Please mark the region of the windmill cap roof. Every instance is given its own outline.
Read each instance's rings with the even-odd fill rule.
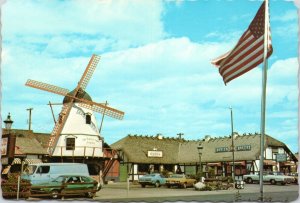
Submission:
[[[86,99],[84,100],[92,101],[92,99],[88,93],[83,90],[81,89],[83,88],[79,88],[79,89],[76,95],[74,95],[74,93],[76,89],[75,89],[67,94],[67,95],[71,95],[81,99]],[[64,105],[65,103],[69,103],[70,102],[72,98],[67,96],[65,96],[63,101]],[[77,99],[76,98],[74,102],[82,102],[80,101]]]

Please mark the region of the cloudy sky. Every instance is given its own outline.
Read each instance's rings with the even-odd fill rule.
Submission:
[[[14,121],[13,128],[28,129],[28,108],[33,108],[32,117],[32,129],[36,132],[51,133],[54,124],[48,102],[61,103],[63,98],[50,93],[37,90],[24,85],[28,78],[70,89],[75,88],[92,54],[101,55],[101,60],[86,90],[96,102],[108,101],[111,106],[126,112],[123,121],[105,117],[102,135],[110,145],[128,134],[149,135],[161,134],[168,137],[177,137],[177,133],[184,133],[184,139],[202,139],[206,134],[214,137],[227,136],[231,133],[229,106],[233,108],[234,130],[240,134],[260,132],[261,86],[261,65],[244,75],[232,81],[225,86],[217,70],[209,61],[231,49],[248,26],[261,4],[261,1],[236,0],[156,1],[146,0],[142,1],[94,0],[87,1],[81,0],[66,1],[62,0],[8,0],[2,7],[2,108],[2,119],[10,112]],[[269,61],[267,94],[266,133],[286,143],[294,153],[298,150],[297,115],[298,105],[297,17],[297,8],[292,1],[270,0],[271,28],[274,52]],[[54,110],[57,116],[60,111],[60,106],[56,106]],[[96,115],[100,124],[101,115]]]

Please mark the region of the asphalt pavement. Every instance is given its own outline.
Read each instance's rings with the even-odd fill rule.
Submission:
[[[93,199],[102,202],[146,202],[190,201],[205,202],[209,201],[216,202],[238,202],[236,201],[244,202],[253,201],[258,202],[260,197],[260,189],[258,184],[245,184],[244,189],[237,190],[237,189],[222,190],[216,191],[197,191],[193,188],[184,189],[178,188],[168,188],[163,186],[159,188],[157,188],[150,186],[143,188],[138,184],[129,183],[129,188],[127,183],[109,183],[102,188]],[[298,200],[299,189],[299,185],[274,185],[264,184],[264,201],[271,202],[290,202]]]

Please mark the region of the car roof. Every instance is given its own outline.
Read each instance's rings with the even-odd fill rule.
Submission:
[[[77,177],[75,176],[86,177],[90,178],[92,177],[82,175],[78,175],[74,174],[76,175],[61,175],[57,177]]]

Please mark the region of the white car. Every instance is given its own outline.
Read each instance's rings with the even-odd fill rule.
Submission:
[[[263,175],[263,182],[268,182],[274,185],[278,183],[280,183],[283,185],[292,183],[295,181],[294,178],[294,177],[284,175],[283,173],[279,172],[264,172]],[[245,175],[244,174],[243,179],[246,183],[250,183],[259,182],[259,174],[257,173],[258,174],[253,174]]]

